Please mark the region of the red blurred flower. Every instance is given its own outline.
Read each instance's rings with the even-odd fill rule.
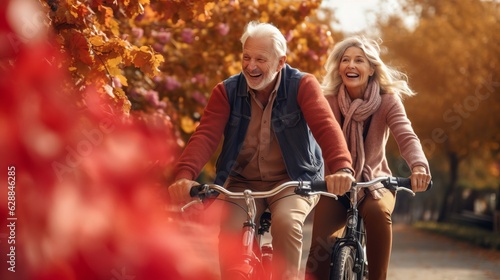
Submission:
[[[228,34],[230,29],[229,25],[224,23],[219,23],[216,28],[218,31],[220,35],[224,36]]]
[[[0,75],[0,142],[2,181],[6,183],[7,167],[15,166],[15,216],[15,244],[7,244],[3,238],[0,243],[0,261],[4,264],[0,274],[0,279],[121,279],[218,279],[218,267],[212,263],[216,250],[209,241],[216,237],[209,232],[205,235],[205,242],[199,238],[199,228],[195,233],[186,222],[177,221],[164,209],[169,206],[164,187],[170,183],[171,167],[179,152],[176,137],[168,120],[163,119],[152,122],[145,121],[146,117],[138,118],[119,115],[112,110],[114,105],[89,88],[85,94],[86,100],[79,100],[68,87],[71,81],[56,42],[47,38],[18,45],[17,51],[0,51],[3,56],[9,57],[14,64],[5,64]],[[2,190],[0,197],[0,221],[7,222],[7,194]],[[15,274],[6,269],[10,246],[15,246]],[[0,38],[15,34],[3,16],[0,22]],[[9,2],[0,3],[0,13],[4,16]],[[206,255],[200,254],[200,241],[205,247]],[[8,228],[3,224],[0,231],[3,237]],[[158,95],[151,94],[151,102],[157,102]]]
[[[189,44],[193,43],[194,39],[194,33],[192,29],[190,28],[184,28],[181,32],[181,37],[182,41],[188,44]]]

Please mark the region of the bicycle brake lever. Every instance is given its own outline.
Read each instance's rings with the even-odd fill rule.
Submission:
[[[336,200],[338,200],[338,196],[334,194],[326,192],[326,182],[324,181],[315,181],[308,183],[302,182],[302,184],[295,188],[295,193],[302,196],[321,195],[322,195],[334,198]]]
[[[415,192],[408,188],[404,187],[396,187],[396,191],[400,191],[401,190],[409,193],[413,196],[417,195],[416,194]]]
[[[334,200],[338,200],[338,196],[334,194],[326,192],[320,191],[318,192],[313,192],[310,194],[319,194],[321,195],[330,197],[336,199]]]
[[[295,189],[295,193],[299,195],[304,196],[321,195],[331,197],[335,199],[336,200],[338,200],[338,196],[334,194],[322,191],[315,191],[311,190],[308,186],[305,190],[302,186],[301,188],[299,188]]]
[[[196,200],[191,201],[183,206],[181,208],[181,212],[185,212],[185,210],[195,204],[202,203],[202,200],[200,199]]]

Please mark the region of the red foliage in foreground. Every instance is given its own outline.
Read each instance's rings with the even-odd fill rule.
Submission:
[[[60,65],[60,53],[51,40],[24,42],[13,49],[8,40],[16,36],[5,16],[9,1],[4,1],[0,6],[2,17],[0,24],[0,122],[1,181],[0,202],[0,279],[216,279],[218,267],[212,265],[201,255],[192,230],[187,224],[175,223],[165,210],[166,202],[163,187],[169,183],[165,172],[177,157],[178,147],[174,136],[165,124],[153,126],[129,117],[127,122],[112,112],[111,107],[89,89],[86,104],[78,104],[63,86],[69,82],[66,69]],[[208,251],[207,255],[216,256],[209,243],[205,243]]]

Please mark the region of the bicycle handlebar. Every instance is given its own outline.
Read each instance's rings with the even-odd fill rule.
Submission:
[[[197,197],[203,200],[205,198],[214,197],[219,194],[223,194],[229,198],[238,198],[242,199],[250,196],[254,198],[267,198],[275,195],[287,188],[293,187],[300,188],[311,185],[314,182],[306,181],[288,181],[268,191],[257,191],[245,190],[241,192],[232,192],[221,186],[216,184],[203,184],[192,187],[190,191],[190,197]]]
[[[353,182],[352,187],[357,189],[369,187],[380,183],[386,188],[393,191],[403,190],[415,194],[411,189],[411,179],[402,177],[378,177],[366,182]],[[301,194],[307,195],[311,193],[316,193],[323,194],[327,192],[326,181],[312,181],[309,189],[301,189]],[[426,190],[427,191],[431,189],[433,185],[433,181],[430,182]]]
[[[214,198],[219,194],[223,194],[229,198],[241,199],[250,198],[267,198],[275,195],[287,188],[291,187],[295,187],[295,193],[301,195],[305,196],[318,194],[331,197],[338,199],[337,195],[327,192],[326,182],[321,180],[322,181],[291,181],[283,183],[268,191],[257,191],[245,190],[241,192],[232,192],[221,186],[216,184],[204,184],[193,186],[190,191],[190,197],[197,197],[202,201],[207,198]],[[352,187],[353,188],[357,189],[369,187],[381,183],[386,188],[393,191],[403,190],[409,192],[413,195],[416,195],[411,189],[411,178],[395,177],[389,177],[378,177],[372,180],[365,182],[353,182]],[[198,201],[193,201],[182,207],[183,210]],[[433,182],[431,180],[426,191],[432,189]]]
[[[296,188],[295,193],[303,195],[314,195],[317,193],[300,193],[300,190],[305,189],[311,189],[312,181],[288,181],[268,191],[252,191],[248,189],[241,192],[232,192],[221,186],[216,184],[204,184],[198,185],[191,187],[190,192],[190,197],[198,197],[201,202],[207,198],[214,198],[221,194],[222,194],[229,198],[238,199],[244,199],[267,198],[275,195],[287,188],[294,187]],[[200,201],[192,201],[182,207],[181,210],[182,211],[187,208],[194,204]],[[325,192],[321,194],[337,199],[337,196],[333,194]]]

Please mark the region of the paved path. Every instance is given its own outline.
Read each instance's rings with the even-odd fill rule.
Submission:
[[[495,251],[483,249],[436,234],[429,233],[404,224],[394,224],[393,229],[394,239],[390,265],[388,275],[388,280],[480,280],[500,279],[500,251]],[[311,224],[307,223],[304,231],[305,235],[305,248],[310,242],[310,238]],[[307,259],[308,250],[304,249],[303,262]]]
[[[396,223],[393,227],[394,239],[390,265],[388,275],[388,280],[484,280],[496,279],[500,280],[500,252],[480,248],[476,246],[453,240],[437,234],[430,233],[416,229],[404,224]],[[303,266],[307,257],[310,243],[311,225],[309,218],[304,229],[304,241]],[[217,258],[213,258],[213,254],[216,244],[212,244],[207,252],[212,256],[214,270],[218,267],[218,263]],[[203,246],[208,246],[205,242]],[[217,240],[214,236],[213,241]]]
[[[393,229],[394,235],[393,247],[388,277],[389,280],[409,280],[413,279],[440,280],[467,280],[500,279],[500,252],[490,250],[482,249],[472,245],[450,239],[443,236],[425,232],[400,224],[396,224]]]

